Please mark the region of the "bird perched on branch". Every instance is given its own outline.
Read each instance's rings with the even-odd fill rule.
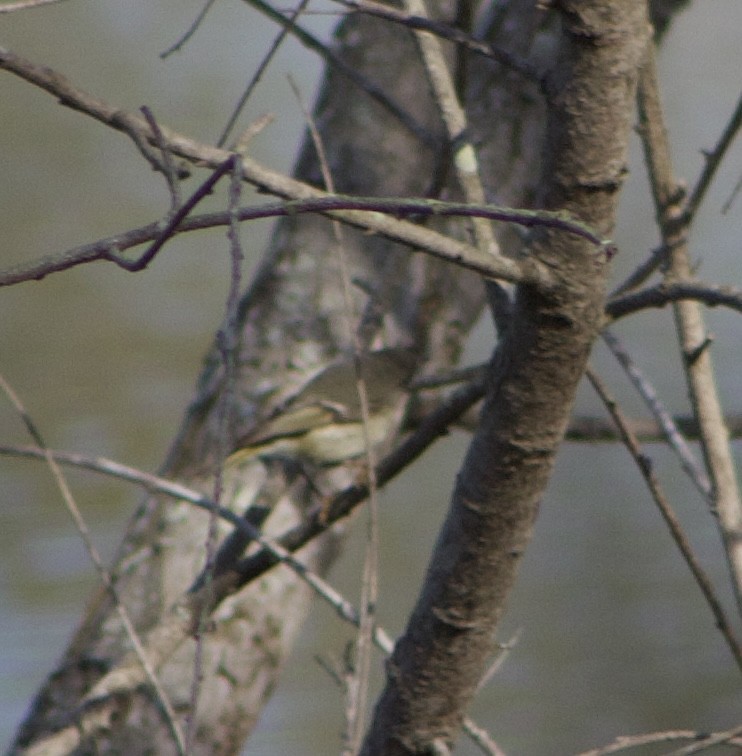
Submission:
[[[237,449],[227,460],[227,464],[243,462],[256,457],[273,457],[296,458],[322,465],[332,465],[360,456],[366,451],[366,439],[361,412],[355,359],[351,357],[332,362],[303,385],[250,434],[239,440]],[[398,419],[407,384],[414,373],[416,358],[411,349],[389,348],[364,354],[360,358],[360,373],[365,384],[368,406],[368,439],[373,447],[382,441]]]

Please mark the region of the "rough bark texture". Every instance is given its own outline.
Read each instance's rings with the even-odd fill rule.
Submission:
[[[495,631],[531,531],[570,413],[576,389],[601,322],[607,261],[575,236],[538,232],[528,251],[552,267],[561,284],[551,293],[520,286],[510,326],[500,343],[491,371],[491,383],[478,428],[458,479],[451,508],[431,560],[424,588],[407,628],[387,666],[387,682],[364,748],[364,754],[417,754],[438,752],[451,745],[494,648]],[[643,0],[578,1],[557,3],[564,26],[558,54],[546,84],[549,106],[543,180],[545,208],[564,208],[609,236],[611,231],[623,176],[638,73],[648,38],[647,9]]]
[[[511,327],[500,346],[482,424],[461,473],[452,507],[418,607],[390,665],[390,678],[366,748],[367,753],[422,752],[437,739],[451,741],[492,645],[493,633],[537,508],[600,317],[604,264],[590,247],[562,234],[535,237],[529,249],[559,272],[564,288],[550,293],[520,290]],[[301,217],[280,222],[260,272],[240,308],[240,338],[234,386],[225,382],[218,348],[210,353],[194,400],[166,465],[167,473],[211,492],[216,451],[252,425],[268,396],[348,345],[332,230],[325,219]],[[564,208],[608,233],[621,177],[636,66],[645,35],[644,3],[634,0],[555,3],[566,24],[560,60],[553,66],[544,201],[547,207]],[[355,16],[342,23],[336,52],[405,107],[431,135],[434,147],[424,145],[385,110],[335,71],[327,74],[315,113],[338,191],[371,195],[422,195],[433,184],[443,150],[440,125],[410,33],[382,21]],[[81,708],[84,696],[113,670],[138,670],[111,599],[102,593],[94,601],[57,669],[40,692],[18,736],[17,751],[69,736],[61,753],[175,753],[172,734],[149,687],[133,674]],[[194,754],[237,753],[275,683],[308,608],[311,595],[289,570],[281,566],[217,606],[204,633],[203,688],[199,701]],[[193,667],[192,600],[185,592],[202,567],[206,518],[190,507],[151,497],[145,501],[127,534],[115,566],[116,586],[146,643],[180,719],[186,718]],[[387,345],[411,344],[429,370],[454,362],[484,303],[483,285],[475,276],[367,235],[345,229],[343,242],[353,276],[365,284],[357,293],[361,311],[372,294],[382,314],[376,336]],[[534,196],[543,147],[544,107],[539,87],[489,61],[469,59],[466,102],[472,140],[478,147],[488,198],[503,204],[528,206]],[[266,528],[271,535],[300,520],[316,494],[300,480],[285,486],[261,466],[249,465],[240,476],[226,480],[222,503],[242,512],[258,489],[274,509]],[[557,14],[538,10],[533,0],[514,0],[493,14],[489,37],[506,49],[546,63],[555,48]],[[322,572],[335,552],[337,531],[304,550],[303,559]],[[314,148],[306,142],[296,169],[299,178],[321,184]],[[317,483],[325,493],[351,479],[352,471],[336,470]],[[517,250],[517,234],[497,229],[504,249]],[[222,422],[225,391],[232,421],[225,441]],[[448,3],[435,3],[444,20],[456,15]]]

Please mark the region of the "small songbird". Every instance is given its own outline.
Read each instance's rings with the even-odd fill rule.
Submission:
[[[292,396],[282,403],[267,420],[238,442],[238,449],[227,459],[227,463],[239,463],[255,457],[278,457],[303,459],[319,465],[337,464],[362,455],[366,449],[354,358],[345,358],[330,364],[309,380]],[[369,415],[368,438],[373,446],[383,440],[397,418],[405,392],[406,385],[414,373],[416,358],[411,349],[389,348],[362,355],[360,359],[361,372],[366,388]]]

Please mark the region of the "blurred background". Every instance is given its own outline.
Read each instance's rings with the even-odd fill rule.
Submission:
[[[471,714],[512,754],[569,754],[608,742],[617,735],[678,728],[721,729],[740,723],[740,675],[625,451],[619,445],[564,445],[499,640],[520,634],[505,664],[475,703]],[[110,457],[152,472],[158,468],[195,385],[201,361],[224,314],[230,256],[225,235],[220,231],[192,234],[172,240],[147,271],[133,275],[101,262],[0,291],[0,371],[20,395],[51,447]],[[99,0],[95,4],[72,1],[0,16],[0,45],[65,74],[78,86],[125,109],[149,105],[159,121],[207,142],[216,138],[278,29],[242,2],[216,2],[203,25],[182,51],[160,59],[198,14],[202,2]],[[51,97],[5,72],[0,75],[1,268],[57,252],[163,217],[170,202],[163,179],[150,170],[127,138],[57,104]],[[95,584],[95,575],[46,468],[37,462],[0,458],[0,747],[8,745],[31,697],[59,657]],[[742,65],[742,5],[736,0],[695,3],[676,20],[660,52],[660,73],[677,175],[693,183],[737,101]],[[394,636],[404,628],[467,441],[454,433],[384,494],[380,618]],[[258,756],[338,752],[343,696],[314,657],[339,658],[351,633],[326,606],[317,603],[276,695],[266,709],[248,751]],[[291,74],[310,103],[321,71],[317,58],[291,40],[283,46],[248,105],[239,128],[270,111],[275,121],[251,144],[250,155],[278,169],[289,171],[303,128],[303,118],[286,76]],[[712,282],[742,284],[740,198],[725,215],[721,211],[742,171],[742,145],[738,140],[712,187],[691,239],[701,276]],[[688,411],[669,310],[636,316],[616,329],[671,410]],[[671,456],[660,444],[647,449],[693,541],[732,615],[734,611],[715,523]],[[141,492],[97,475],[67,470],[73,491],[103,554],[110,558]],[[619,224],[616,283],[658,242],[645,176],[635,143]],[[729,413],[742,412],[742,322],[737,314],[713,311],[708,314],[721,394]],[[597,345],[593,362],[632,415],[645,410],[604,348]],[[332,575],[337,586],[358,599],[360,531]],[[0,443],[29,443],[22,425],[3,395],[0,399]],[[264,221],[241,228],[248,276],[271,227]],[[492,348],[492,328],[483,321],[466,351],[469,362],[484,360]],[[334,17],[314,14],[302,22],[329,41]],[[576,412],[604,414],[588,387],[582,387]],[[462,740],[459,753],[476,752]]]

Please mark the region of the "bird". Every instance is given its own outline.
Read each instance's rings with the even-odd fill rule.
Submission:
[[[368,419],[367,436],[364,429],[357,383],[356,362],[353,356],[333,361],[316,373],[251,432],[237,441],[236,450],[226,460],[227,464],[239,464],[255,458],[284,458],[306,461],[318,465],[336,465],[364,454],[366,450],[366,437],[373,447],[383,441],[398,419],[407,384],[412,377],[417,363],[415,353],[409,348],[394,347],[365,353],[359,357],[360,372],[365,385],[368,404]]]

